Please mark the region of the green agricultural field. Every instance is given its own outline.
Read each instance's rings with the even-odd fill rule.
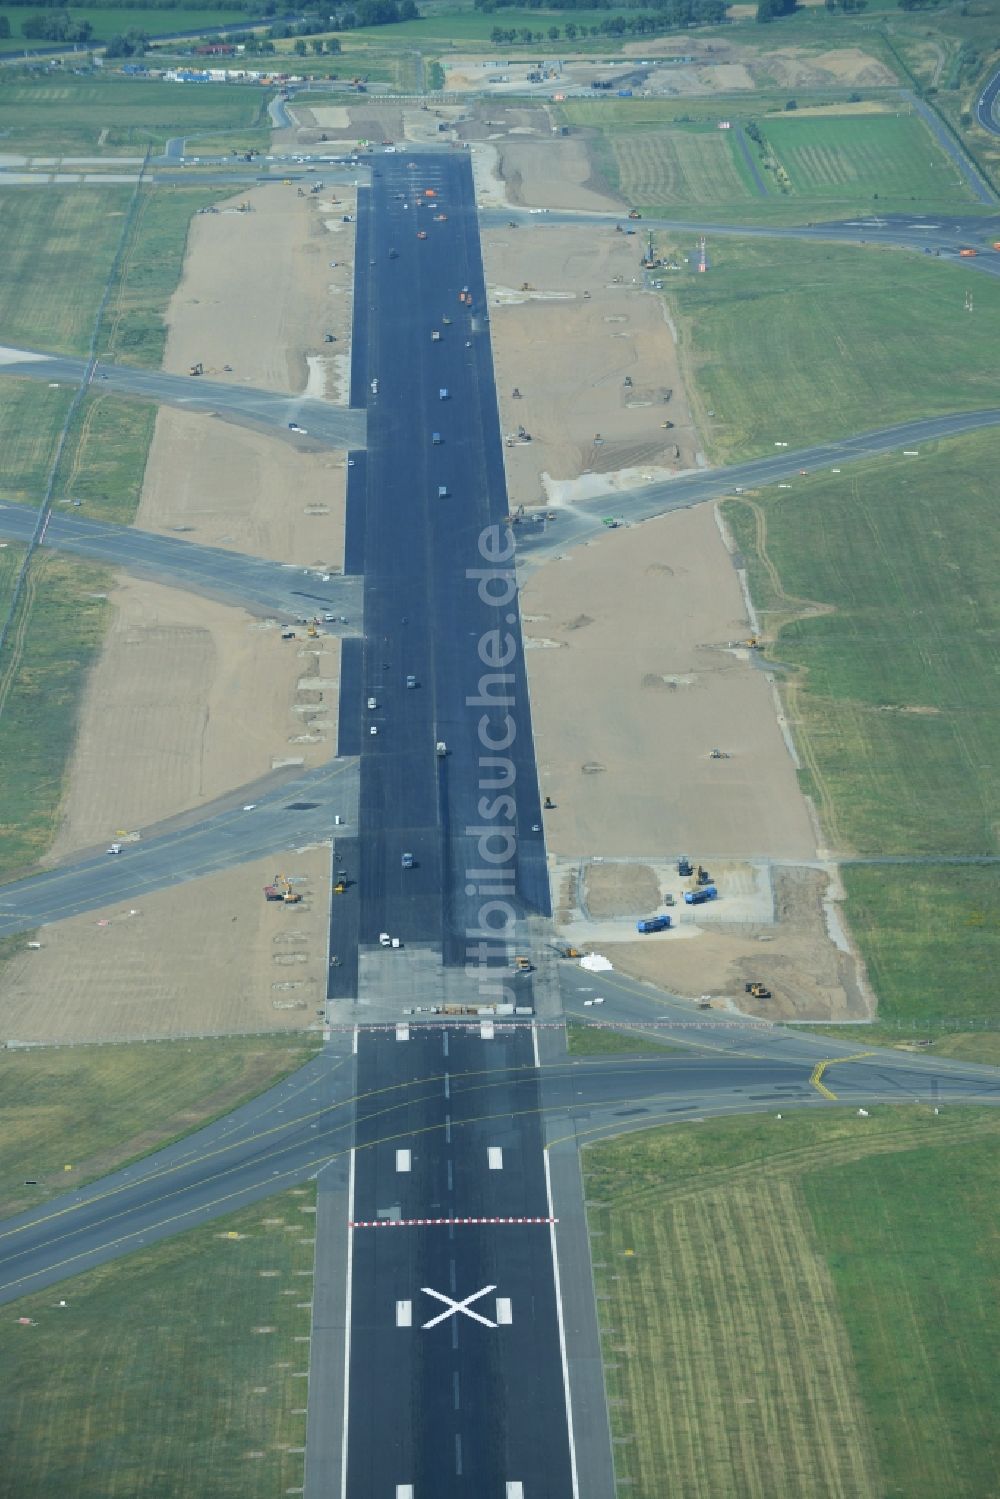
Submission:
[[[668,278],[665,293],[681,329],[681,351],[696,406],[716,414],[702,425],[714,460],[726,461],[769,453],[778,439],[797,446],[859,432],[902,420],[986,406],[995,403],[995,329],[1000,312],[1000,281],[976,277],[974,317],[963,307],[970,279],[964,267],[896,251],[804,243],[708,237],[709,273]],[[690,255],[698,243],[693,235],[683,249]]]
[[[0,276],[0,339],[7,344],[76,355],[86,354],[97,309],[122,231],[122,222],[132,196],[131,187],[80,186],[4,192],[3,202],[4,255]]]
[[[840,854],[964,855],[1000,854],[1000,703],[997,642],[1000,635],[1000,557],[995,530],[995,477],[1000,465],[1000,434],[990,430],[950,440],[915,459],[896,455],[797,481],[793,490],[770,489],[726,504],[724,514],[747,561],[751,588],[774,658],[791,668],[782,687],[803,765],[802,783],[817,805],[829,844]]]
[[[995,1282],[1000,1113],[986,1109],[932,1110],[875,1108],[867,1120],[837,1108],[715,1121],[652,1131],[586,1149],[584,1172],[619,1492],[650,1499],[674,1492],[701,1499],[734,1493],[765,1496],[905,1495],[909,1499],[984,1499],[1000,1459],[995,1419],[995,1374],[1000,1338]]]
[[[896,202],[909,197],[917,211],[969,204],[972,200],[967,186],[951,159],[939,148],[917,115],[873,115],[853,117],[799,118],[792,114],[758,121],[765,139],[787,174],[791,193],[803,198],[869,209],[885,196]]]
[[[108,1046],[19,1050],[0,1052],[0,1152],[7,1166],[0,1196],[0,1219],[106,1174],[225,1113],[264,1090],[315,1055],[314,1043],[292,1035]],[[26,1177],[38,1180],[38,1187],[25,1189],[21,1184]],[[7,940],[23,948],[24,936]]]
[[[60,77],[46,74],[36,78],[17,75],[0,79],[0,126],[5,152],[47,155],[143,154],[147,147],[161,148],[168,138],[200,130],[216,131],[254,126],[266,118],[267,92],[255,85],[189,87],[167,82],[136,81],[123,78]],[[94,188],[94,192],[107,207],[111,188]]]
[[[690,205],[732,203],[755,196],[742,162],[738,160],[736,143],[731,132],[680,126],[668,130],[620,132],[611,141],[616,177],[621,194],[631,204],[658,204],[674,210]]]
[[[79,1499],[263,1499],[301,1490],[314,1255],[315,1187],[307,1186],[283,1193],[237,1214],[146,1249],[7,1306],[0,1332],[0,1440],[5,1454],[0,1480],[1,1499],[63,1494]]]

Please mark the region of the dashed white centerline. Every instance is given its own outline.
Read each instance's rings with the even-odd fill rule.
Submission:
[[[501,1170],[503,1167],[503,1152],[502,1147],[488,1147],[488,1170]]]
[[[532,1036],[533,1058],[534,1065],[537,1070],[540,1066],[540,1061],[538,1043],[538,1027],[533,1023],[531,1029]]]
[[[453,1190],[454,1183],[453,1178],[453,1162],[449,1159],[447,1162],[447,1188],[449,1192]]]
[[[444,1075],[444,1094],[446,1099],[450,1099],[450,1075],[446,1072]]]

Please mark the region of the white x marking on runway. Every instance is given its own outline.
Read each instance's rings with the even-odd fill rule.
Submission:
[[[489,1285],[471,1294],[462,1301],[458,1301],[447,1295],[428,1287],[421,1288],[425,1293],[446,1305],[446,1310],[422,1325],[423,1330],[430,1329],[457,1313],[461,1313],[489,1328],[494,1328],[498,1325],[486,1317],[470,1309],[472,1303],[480,1299],[496,1289],[496,1285]]]

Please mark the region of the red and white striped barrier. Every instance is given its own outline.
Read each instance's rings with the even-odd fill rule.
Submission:
[[[390,1227],[490,1225],[550,1225],[558,1223],[558,1219],[551,1217],[528,1216],[516,1217],[451,1217],[363,1220],[349,1222],[349,1227],[353,1229]]]

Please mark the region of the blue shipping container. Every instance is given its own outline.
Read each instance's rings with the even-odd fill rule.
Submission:
[[[637,932],[642,933],[652,933],[669,929],[671,925],[671,919],[669,915],[662,915],[652,918],[641,920],[637,923]]]

